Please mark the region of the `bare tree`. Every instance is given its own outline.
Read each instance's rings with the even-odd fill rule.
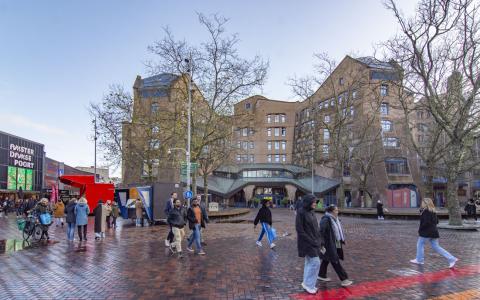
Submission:
[[[460,206],[457,193],[457,182],[464,172],[472,167],[470,159],[471,144],[480,127],[480,103],[479,90],[480,86],[479,61],[479,44],[480,40],[479,9],[479,2],[468,0],[420,0],[415,16],[411,18],[405,17],[398,8],[394,0],[388,0],[385,7],[392,11],[400,27],[400,33],[384,44],[389,56],[397,62],[403,70],[403,85],[416,100],[422,99],[436,123],[445,133],[450,143],[445,156],[445,176],[447,180],[447,200],[449,212],[449,224],[454,225],[462,225]]]
[[[192,120],[192,127],[193,131],[191,156],[193,161],[200,162],[205,192],[208,193],[208,183],[207,179],[211,172],[229,159],[232,146],[230,142],[232,131],[233,118],[229,117],[232,113],[233,104],[250,95],[265,83],[268,67],[268,63],[258,56],[251,59],[244,59],[238,53],[237,47],[239,42],[237,34],[227,35],[226,30],[227,19],[218,15],[207,17],[202,14],[198,14],[199,22],[202,27],[206,29],[207,37],[200,45],[193,45],[175,38],[169,29],[165,29],[165,37],[148,48],[157,58],[147,65],[152,74],[165,72],[177,74],[184,74],[188,73],[186,68],[190,68],[191,77],[185,76],[183,91],[187,91],[188,80],[192,80],[198,90],[199,97],[207,103],[202,109],[194,108]],[[185,135],[178,137],[184,139]],[[187,65],[185,59],[189,60]]]

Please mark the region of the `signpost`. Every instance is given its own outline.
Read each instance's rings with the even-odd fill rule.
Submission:
[[[186,176],[187,174],[187,164],[186,162],[182,162],[181,165],[181,174],[182,176]],[[192,162],[191,164],[190,162],[191,173],[193,173],[197,171],[198,169],[198,163],[196,163]]]
[[[191,199],[193,196],[193,192],[189,190],[188,190],[184,192],[184,198],[187,199]]]

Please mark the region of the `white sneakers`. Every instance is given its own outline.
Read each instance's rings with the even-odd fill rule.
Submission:
[[[347,280],[343,280],[341,283],[341,286],[344,287],[349,286],[353,284],[353,281],[346,279]]]
[[[331,279],[327,277],[325,278],[318,276],[318,278],[317,276],[318,280],[326,282],[330,282],[331,280]]]
[[[165,240],[165,247],[170,247],[170,242],[167,240]]]
[[[259,247],[262,247],[262,245],[261,241],[256,241],[256,245]],[[272,249],[276,247],[276,244],[272,243],[271,242],[270,247]]]
[[[413,259],[409,261],[414,264],[422,265],[425,263],[417,261],[417,259]]]
[[[277,246],[273,243],[271,243],[270,246],[271,250],[272,249]]]
[[[453,268],[458,260],[458,258],[456,258],[451,262],[449,264],[449,268]]]
[[[317,288],[313,288],[313,289],[306,287],[302,281],[301,285],[302,287],[307,293],[312,294],[316,294],[318,290]]]
[[[260,247],[262,247],[262,243],[260,241],[256,241],[256,245]]]

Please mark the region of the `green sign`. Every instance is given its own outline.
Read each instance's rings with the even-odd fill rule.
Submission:
[[[31,169],[26,169],[26,175],[25,186],[25,190],[33,190],[33,170]]]
[[[17,186],[17,169],[16,167],[8,166],[8,172],[7,185],[7,189],[10,190],[16,190]]]
[[[187,164],[186,162],[182,162],[181,165],[181,175],[186,176],[187,174]],[[192,173],[196,172],[198,169],[198,163],[191,162],[190,164],[191,172]]]
[[[33,170],[29,169],[19,168],[11,166],[8,166],[8,170],[7,187],[8,190],[18,190],[21,188],[24,190],[29,191],[33,190]]]

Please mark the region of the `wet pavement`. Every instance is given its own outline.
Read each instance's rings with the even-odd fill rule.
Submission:
[[[316,284],[320,291],[315,297],[307,296],[300,287],[303,271],[303,260],[297,256],[294,212],[283,209],[273,209],[273,219],[279,238],[275,252],[267,248],[264,240],[264,247],[259,248],[254,244],[258,233],[250,222],[210,224],[205,232],[207,256],[202,256],[186,253],[183,259],[173,258],[163,244],[167,231],[167,226],[135,227],[128,221],[122,222],[118,228],[107,231],[105,241],[95,241],[93,234],[93,219],[90,220],[88,242],[66,242],[65,228],[51,226],[50,233],[52,243],[19,251],[2,251],[0,242],[0,294],[2,299],[169,299],[328,299],[480,299],[480,232],[463,232],[440,230],[440,244],[460,259],[454,270],[449,270],[446,261],[426,246],[425,266],[412,265],[408,261],[415,257],[418,221],[389,220],[381,221],[371,219],[346,217],[342,219],[345,229],[347,241],[345,249],[346,258],[343,264],[355,285],[341,289],[338,278],[329,266],[328,273],[333,282]],[[21,240],[21,234],[18,230],[14,219],[0,219],[0,240]],[[254,212],[237,220],[253,220]]]

